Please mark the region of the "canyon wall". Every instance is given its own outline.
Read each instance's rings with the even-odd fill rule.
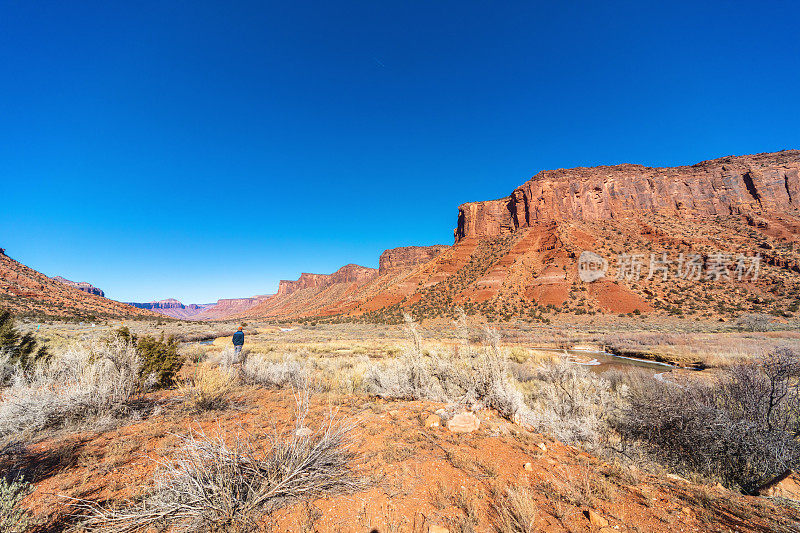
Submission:
[[[737,214],[763,211],[792,213],[800,208],[800,150],[790,150],[781,152],[743,156],[731,156],[682,167],[652,168],[632,164],[542,171],[503,199],[462,204],[459,208],[458,220],[454,235],[456,243],[466,238],[496,237],[536,223],[567,220],[589,221],[615,219],[633,215],[657,212],[680,217],[692,217]]]
[[[445,245],[434,245],[432,246],[414,246],[402,247],[385,250],[379,257],[379,275],[383,275],[405,269],[414,267],[418,265],[426,263],[438,256],[441,252],[450,247]]]
[[[299,290],[310,288],[322,288],[339,283],[359,283],[368,281],[378,276],[378,270],[354,264],[349,264],[342,267],[332,274],[322,274],[302,273],[297,280],[280,280],[278,290],[275,296],[285,296],[293,293]]]

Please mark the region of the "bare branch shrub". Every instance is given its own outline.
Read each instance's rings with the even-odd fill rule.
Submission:
[[[720,479],[729,486],[751,492],[788,470],[800,466],[800,383],[800,357],[789,348],[780,348],[753,362],[730,367],[715,384],[688,382],[681,384],[651,382],[644,386],[633,387],[629,406],[614,425],[625,439],[645,446],[655,458],[678,469]]]
[[[756,313],[742,314],[736,321],[736,325],[743,330],[747,331],[760,332],[769,331],[774,321],[774,317],[766,314]]]
[[[485,341],[482,351],[474,353],[467,349],[458,349],[452,357],[446,359],[433,354],[423,355],[419,338],[413,322],[407,316],[407,330],[412,341],[412,347],[401,358],[378,365],[371,365],[364,377],[364,388],[368,393],[386,398],[428,399],[438,401],[465,403],[482,402],[485,406],[496,409],[502,416],[511,419],[527,411],[522,394],[516,387],[509,371],[506,357],[501,352],[499,346],[499,336],[496,331],[489,329],[485,330]]]
[[[608,416],[623,398],[624,394],[613,394],[610,381],[566,360],[538,365],[526,385],[527,390],[526,403],[532,408],[527,421],[539,431],[546,432],[566,443],[580,442],[592,446],[597,445],[608,432]]]
[[[259,439],[241,433],[227,439],[221,434],[209,435],[198,429],[181,438],[181,446],[173,460],[162,462],[152,493],[141,502],[118,509],[105,507],[89,501],[76,501],[73,505],[91,513],[82,525],[89,531],[133,532],[152,526],[169,527],[171,531],[251,531],[268,513],[291,503],[360,490],[365,484],[354,472],[353,463],[357,458],[353,448],[352,431],[355,423],[336,423],[332,417],[311,437],[298,436],[297,427],[302,425],[307,411],[307,392],[298,396],[299,411],[296,423],[289,434],[275,433],[268,437],[269,444],[265,449],[256,444]]]

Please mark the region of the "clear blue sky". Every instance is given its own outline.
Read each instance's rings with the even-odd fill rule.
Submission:
[[[656,166],[686,164],[725,155],[800,148],[800,9],[797,2],[635,2],[208,2],[195,0],[183,2],[47,2],[0,0],[0,244],[13,257],[47,274],[94,283],[114,299],[139,301],[175,297],[190,303],[273,292],[280,278],[295,278],[303,271],[327,273],[350,261],[374,267],[382,249],[405,245],[451,243],[459,203],[501,197],[541,169],[631,162]]]

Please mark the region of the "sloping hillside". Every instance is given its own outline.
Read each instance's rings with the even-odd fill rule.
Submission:
[[[79,288],[58,281],[30,268],[0,252],[0,305],[17,314],[91,318],[107,316],[120,317],[132,317],[137,316],[148,317],[159,316],[151,311],[136,308],[98,295],[83,291]]]

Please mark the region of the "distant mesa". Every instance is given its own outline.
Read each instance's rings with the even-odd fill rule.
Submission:
[[[99,296],[103,297],[105,296],[104,291],[86,282],[75,282],[64,278],[60,276],[56,276],[51,279],[59,282],[76,288],[82,291]]]
[[[322,274],[302,273],[297,280],[280,280],[277,296],[287,296],[297,291],[313,288],[314,289],[322,289],[338,283],[357,283],[375,278],[378,274],[378,270],[373,268],[365,267],[354,264],[349,264],[342,267],[332,274]]]
[[[164,300],[148,302],[147,303],[127,302],[127,304],[138,308],[152,310],[177,309],[186,309],[187,307],[178,300],[173,298],[169,298]]]
[[[127,304],[137,308],[149,310],[173,318],[181,320],[210,320],[223,319],[232,314],[244,312],[253,307],[271,295],[243,298],[219,299],[216,303],[194,304],[184,304],[178,300],[173,298],[145,303],[129,302]]]

